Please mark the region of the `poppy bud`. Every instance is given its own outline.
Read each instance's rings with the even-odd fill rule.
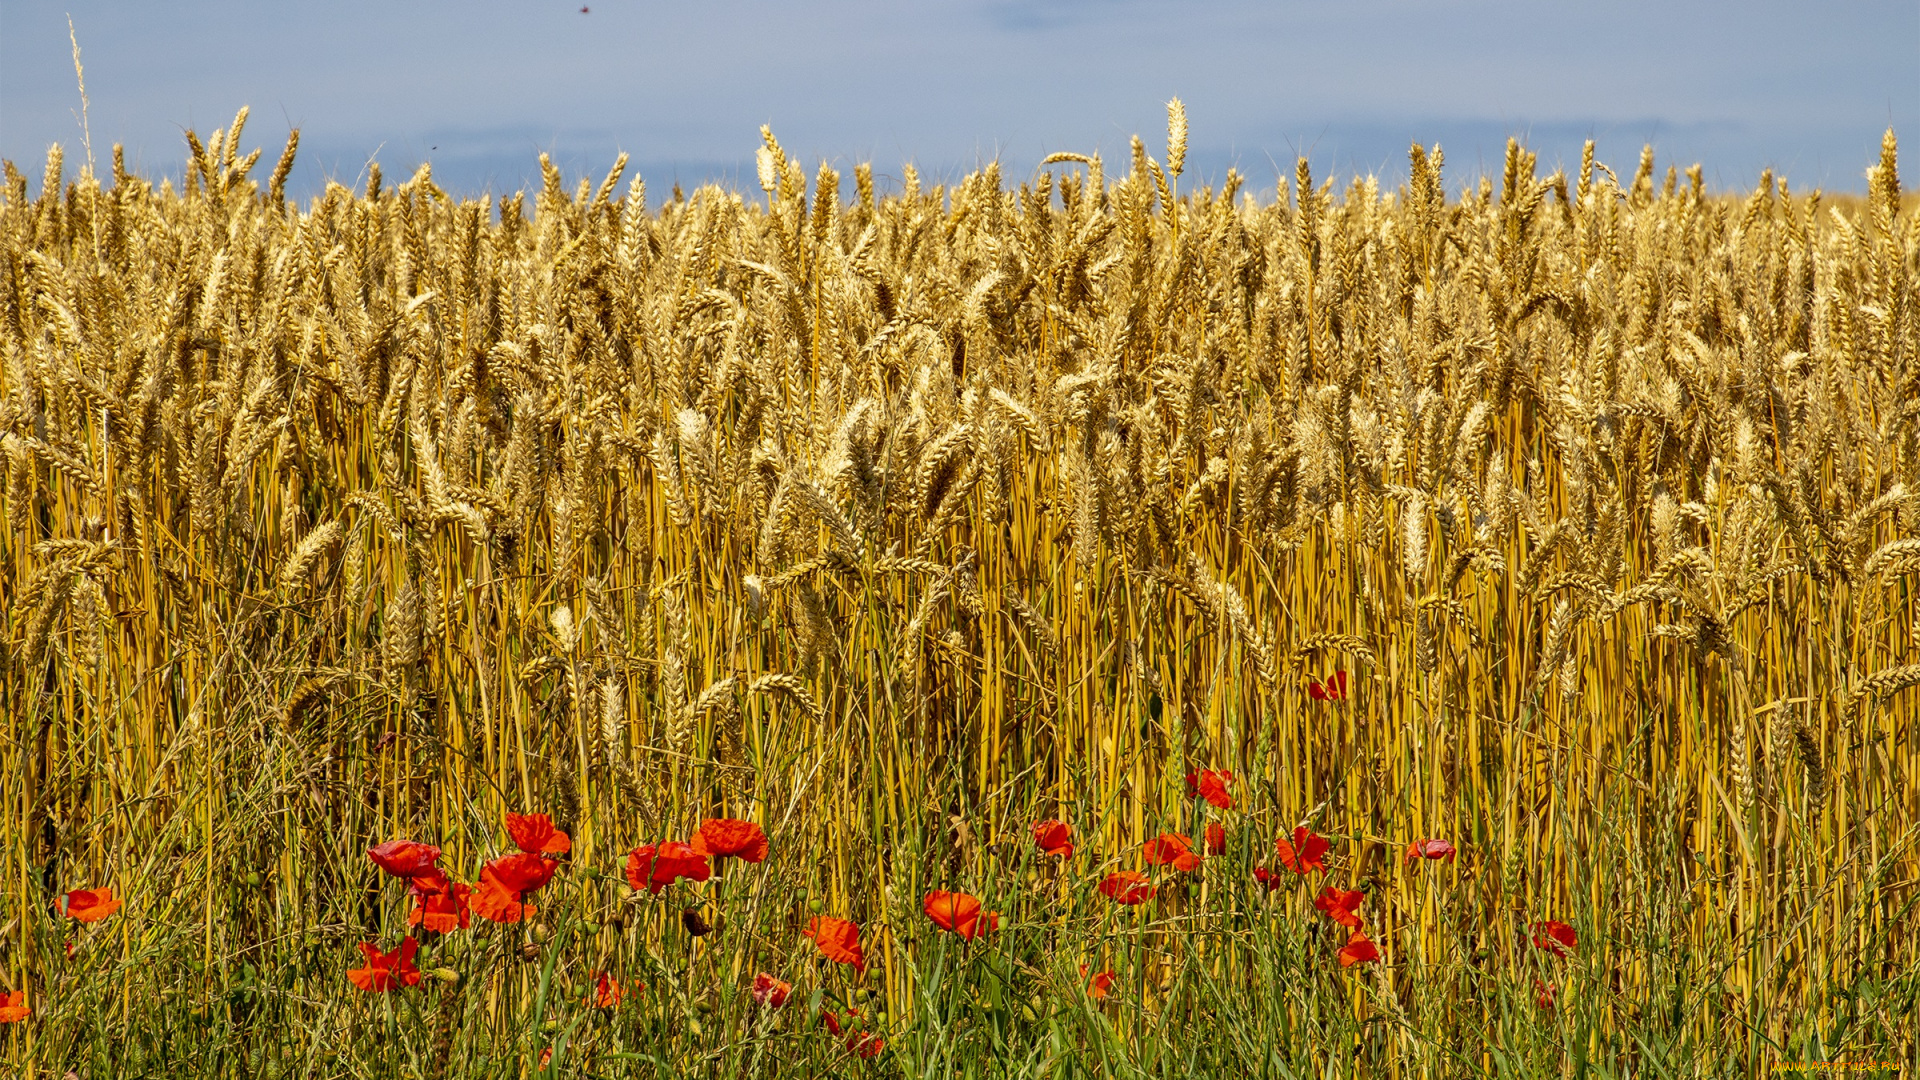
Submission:
[[[551,938],[551,929],[543,923],[536,923],[531,930],[531,936],[535,942],[543,944]]]
[[[794,889],[794,895],[797,900],[804,901],[808,898],[808,889],[803,886]]]
[[[812,912],[819,913],[824,911],[825,907],[824,903],[820,899],[816,898],[808,902],[808,907]]]
[[[455,985],[460,982],[460,975],[457,970],[447,967],[433,969],[432,974],[434,978],[444,984]]]
[[[262,879],[258,873],[250,871],[245,878],[245,882],[249,888],[259,888]]]
[[[864,1004],[869,1000],[870,992],[866,987],[859,987],[854,990],[852,994],[852,999],[859,1004]]]
[[[686,1030],[689,1036],[696,1038],[700,1037],[703,1029],[698,1019],[689,1019],[686,1025]]]
[[[696,1004],[696,1010],[703,1015],[710,1014],[713,1010],[713,1006],[711,1002],[705,999],[700,999]]]
[[[682,923],[687,932],[695,937],[702,937],[709,933],[712,928],[702,916],[701,912],[693,907],[683,910],[681,918]]]
[[[637,891],[629,885],[623,884],[618,887],[617,894],[620,901],[624,903],[629,903],[634,901],[638,895]]]

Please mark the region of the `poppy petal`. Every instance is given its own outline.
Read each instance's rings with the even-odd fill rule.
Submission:
[[[760,863],[768,856],[769,844],[767,836],[759,824],[737,819],[706,819],[691,839],[691,847],[697,852],[714,856],[738,857],[749,863]]]
[[[1576,929],[1562,921],[1548,920],[1535,923],[1532,944],[1557,956],[1564,957],[1577,947],[1578,935]]]
[[[1070,859],[1074,852],[1071,826],[1058,820],[1049,819],[1034,823],[1032,831],[1036,845],[1046,854]]]
[[[389,875],[402,878],[409,878],[433,870],[442,850],[435,846],[403,839],[395,839],[371,848],[368,852],[369,858]]]
[[[1314,902],[1314,906],[1335,922],[1356,931],[1361,925],[1361,920],[1355,912],[1364,899],[1364,893],[1360,891],[1344,891],[1328,885]]]
[[[1297,874],[1303,875],[1310,870],[1326,871],[1324,856],[1330,847],[1330,842],[1302,826],[1295,829],[1291,841],[1284,837],[1276,840],[1276,852],[1282,864]]]
[[[502,883],[490,865],[483,868],[479,885],[473,890],[470,898],[472,911],[493,922],[500,923],[517,923],[533,916],[537,910],[534,906],[522,903],[521,894]]]
[[[1129,906],[1140,904],[1153,897],[1155,890],[1144,874],[1137,871],[1117,871],[1109,874],[1098,886],[1099,891],[1117,903]]]
[[[865,971],[864,957],[859,939],[859,929],[857,925],[847,920],[832,917],[818,916],[812,919],[803,935],[813,940],[822,955],[834,962],[852,965],[859,971]]]
[[[1339,951],[1339,961],[1343,968],[1358,964],[1378,961],[1381,955],[1376,945],[1356,928],[1352,933],[1346,945]]]
[[[1163,833],[1147,842],[1143,849],[1143,858],[1150,865],[1173,865],[1177,870],[1190,871],[1197,868],[1200,863],[1200,858],[1192,853],[1192,840],[1180,833]]]
[[[409,936],[403,940],[401,945],[390,952],[382,953],[374,943],[361,943],[360,948],[368,962],[366,967],[347,971],[349,980],[361,990],[369,992],[387,992],[403,986],[418,985],[423,974],[413,965],[419,942]]]
[[[412,891],[414,903],[408,917],[408,925],[424,925],[428,930],[443,933],[470,926],[471,914],[470,897],[473,891],[469,885],[447,880],[442,876],[436,887],[420,888],[422,879],[415,879]]]
[[[1410,862],[1420,858],[1433,860],[1454,858],[1457,850],[1450,842],[1440,839],[1416,840],[1408,845],[1405,855],[1406,860]]]
[[[792,990],[791,984],[776,978],[769,974],[762,972],[755,975],[751,995],[756,1005],[763,1007],[776,1009],[785,1005]]]
[[[1204,798],[1209,804],[1221,809],[1230,809],[1232,804],[1229,788],[1233,780],[1233,772],[1225,770],[1203,770],[1186,775],[1187,796]]]
[[[111,887],[104,887],[96,890],[75,890],[65,894],[63,907],[66,915],[78,921],[92,923],[106,918],[119,911],[123,902],[115,898]]]
[[[506,817],[507,828],[517,847],[524,853],[557,855],[571,852],[571,839],[567,833],[556,828],[547,814],[520,815],[509,813]]]
[[[540,855],[522,851],[503,856],[486,864],[503,886],[512,891],[523,893],[534,891],[542,887],[550,881],[556,871],[556,863]]]

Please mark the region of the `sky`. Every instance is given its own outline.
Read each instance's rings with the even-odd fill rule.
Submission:
[[[1538,152],[1543,169],[1576,166],[1584,139],[1597,140],[1600,160],[1630,174],[1643,144],[1652,143],[1661,165],[1702,163],[1711,189],[1750,188],[1767,167],[1799,189],[1860,190],[1887,126],[1920,148],[1920,0],[1702,2],[1698,0],[1323,0],[1157,0],[695,0],[679,3],[582,0],[338,0],[300,5],[181,0],[160,3],[0,0],[0,152],[38,182],[49,143],[63,143],[72,172],[85,157],[69,15],[84,65],[91,143],[104,173],[113,143],[124,143],[130,167],[152,178],[182,174],[188,128],[204,137],[250,105],[242,147],[262,146],[263,181],[292,126],[303,134],[290,192],[311,197],[331,178],[358,187],[371,160],[397,180],[430,161],[437,184],[460,195],[539,187],[538,153],[549,152],[568,179],[599,178],[624,150],[658,202],[674,186],[714,181],[751,189],[762,123],[811,170],[824,159],[845,173],[869,160],[883,185],[897,182],[906,161],[935,183],[997,160],[1009,180],[1026,178],[1051,151],[1100,152],[1122,172],[1133,133],[1163,158],[1167,98],[1182,97],[1190,117],[1189,183],[1218,182],[1232,166],[1266,196],[1304,154],[1318,177],[1404,179],[1409,143],[1442,144],[1450,187],[1498,170],[1509,135]]]

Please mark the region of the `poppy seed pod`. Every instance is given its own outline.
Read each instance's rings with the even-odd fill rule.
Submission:
[[[681,918],[683,926],[689,934],[695,937],[703,937],[712,931],[712,926],[707,922],[698,909],[689,908],[682,911]]]
[[[518,948],[518,954],[523,961],[530,962],[537,960],[540,955],[540,945],[530,942],[522,945]]]

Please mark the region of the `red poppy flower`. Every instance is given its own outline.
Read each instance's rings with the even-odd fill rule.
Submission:
[[[1224,854],[1226,850],[1226,844],[1224,828],[1222,824],[1216,822],[1208,824],[1205,833],[1206,852],[1208,856],[1216,856]]]
[[[1109,996],[1112,986],[1116,979],[1116,975],[1111,969],[1097,973],[1090,973],[1089,965],[1081,964],[1080,969],[1081,975],[1088,980],[1087,992],[1090,998],[1103,999]]]
[[[859,927],[846,919],[818,916],[812,918],[803,936],[813,939],[821,954],[831,961],[855,966],[856,970],[864,972],[865,962],[859,939]]]
[[[604,1009],[611,1009],[618,1006],[626,991],[609,973],[595,971],[590,974],[594,981],[593,996],[595,1006]]]
[[[1198,869],[1201,863],[1200,857],[1192,852],[1191,839],[1179,833],[1164,833],[1145,843],[1143,850],[1143,858],[1150,865],[1170,865],[1182,872]]]
[[[1556,994],[1556,987],[1539,979],[1535,979],[1534,986],[1536,993],[1536,1003],[1538,1007],[1545,1009],[1551,1009],[1555,1006]]]
[[[1348,677],[1346,671],[1333,671],[1324,681],[1310,680],[1308,690],[1310,698],[1317,701],[1336,701],[1345,700],[1348,695]]]
[[[1410,862],[1420,858],[1434,860],[1455,858],[1456,848],[1450,842],[1440,839],[1426,839],[1411,842],[1406,849],[1405,858]]]
[[[967,940],[972,940],[998,928],[1000,917],[998,912],[983,912],[980,900],[969,894],[936,890],[928,893],[924,899],[923,908],[928,917],[938,926]]]
[[[691,839],[691,847],[697,852],[718,857],[736,856],[750,863],[759,863],[766,858],[769,848],[768,838],[758,824],[736,819],[706,819]]]
[[[650,893],[657,894],[682,876],[693,881],[706,881],[712,876],[708,856],[690,845],[675,841],[666,841],[656,845],[643,845],[631,851],[626,867],[626,877],[634,889],[646,888]]]
[[[1381,955],[1377,947],[1361,930],[1356,929],[1351,932],[1347,945],[1338,952],[1340,963],[1343,968],[1358,964],[1378,961]]]
[[[537,854],[524,852],[517,852],[496,859],[486,864],[503,886],[512,891],[525,893],[537,890],[549,882],[555,873],[556,863]]]
[[[408,926],[424,925],[428,930],[443,933],[470,926],[470,907],[469,898],[473,890],[469,885],[452,881],[437,870],[431,875],[422,875],[412,879],[409,890],[414,902],[408,917]]]
[[[539,855],[559,855],[571,852],[571,838],[566,832],[556,829],[547,814],[520,815],[509,813],[506,817],[507,828],[517,847],[524,853]]]
[[[483,867],[478,885],[470,893],[471,910],[496,923],[517,923],[536,914],[537,910],[533,905],[522,903],[522,893],[508,887],[495,873],[493,864]]]
[[[1228,789],[1233,780],[1233,772],[1224,770],[1203,770],[1195,773],[1188,773],[1185,779],[1188,797],[1201,797],[1216,808],[1225,809],[1231,808],[1232,802]]]
[[[401,878],[410,878],[433,870],[442,852],[440,848],[430,845],[402,839],[389,841],[368,850],[368,854],[371,860],[389,875]]]
[[[851,1007],[838,1015],[830,1011],[821,1013],[820,1020],[834,1037],[845,1035],[845,1045],[849,1053],[865,1058],[873,1058],[884,1048],[884,1040],[867,1030],[858,1027],[859,1010]]]
[[[1557,956],[1566,956],[1577,946],[1578,936],[1574,928],[1563,922],[1549,920],[1535,923],[1533,929],[1532,944]]]
[[[1296,874],[1304,875],[1309,870],[1318,870],[1324,873],[1327,869],[1322,859],[1330,847],[1330,843],[1302,825],[1294,830],[1291,843],[1285,836],[1276,840],[1276,850],[1281,863]]]
[[[780,1008],[786,1003],[792,990],[792,985],[763,972],[755,975],[751,995],[756,1005],[768,1008]]]
[[[0,1023],[13,1023],[23,1021],[31,1015],[27,991],[23,989],[10,993],[0,993]]]
[[[1361,925],[1361,920],[1355,912],[1364,899],[1364,893],[1360,891],[1344,891],[1328,886],[1314,902],[1314,906],[1335,922],[1356,931]]]
[[[553,1053],[551,1046],[543,1049],[537,1062],[541,1068],[545,1068],[552,1061]]]
[[[837,1038],[843,1034],[842,1021],[843,1017],[831,1011],[827,1011],[820,1014],[820,1020],[829,1030]],[[843,1013],[849,1027],[851,1027],[854,1020],[860,1015],[857,1009],[849,1008]]]
[[[1032,831],[1036,845],[1046,854],[1069,858],[1073,855],[1072,830],[1071,826],[1058,820],[1047,819],[1033,824]]]
[[[1144,873],[1136,871],[1121,871],[1108,874],[1098,887],[1101,892],[1117,903],[1128,906],[1140,904],[1153,897],[1155,891]]]
[[[122,901],[113,897],[112,887],[104,887],[96,890],[74,890],[65,894],[63,907],[65,915],[78,921],[91,923],[104,919],[118,911],[122,905]]]
[[[1281,887],[1287,880],[1283,874],[1270,870],[1264,866],[1257,866],[1253,872],[1254,878],[1270,892]]]
[[[421,972],[414,966],[413,958],[418,948],[418,942],[410,937],[403,940],[402,944],[390,953],[382,953],[374,943],[362,943],[359,947],[368,961],[368,967],[348,971],[348,976],[354,985],[367,992],[387,992],[400,987],[417,985],[422,979]]]

